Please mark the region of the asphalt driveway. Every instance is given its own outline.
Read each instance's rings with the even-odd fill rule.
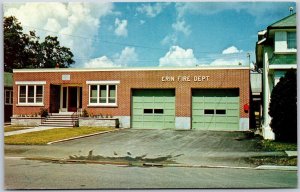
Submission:
[[[69,141],[44,146],[5,146],[5,156],[37,157],[68,158],[71,156],[86,156],[90,154],[99,155],[106,157],[123,157],[128,156],[132,157],[143,156],[150,158],[164,157],[169,156],[177,163],[193,165],[232,166],[255,166],[244,160],[246,157],[274,155],[274,153],[260,151],[257,147],[258,138],[250,137],[248,133],[242,132],[203,131],[185,131],[163,130],[147,130],[126,129],[118,131]]]

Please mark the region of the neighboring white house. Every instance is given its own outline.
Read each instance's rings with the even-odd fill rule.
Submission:
[[[297,37],[296,28],[296,12],[272,24],[265,30],[258,32],[258,40],[256,44],[256,60],[259,68],[263,68],[263,76],[262,80],[263,84],[263,102],[262,125],[262,134],[265,139],[275,139],[275,135],[270,127],[271,118],[268,113],[269,106],[271,93],[276,84],[278,83],[281,77],[285,75],[286,71],[292,69],[297,70],[297,46],[296,35]]]

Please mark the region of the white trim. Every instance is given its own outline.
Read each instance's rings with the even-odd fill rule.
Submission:
[[[42,103],[35,103],[37,104],[33,103],[19,103],[15,105],[18,106],[44,106],[44,104]]]
[[[86,81],[86,84],[93,85],[113,85],[120,84],[120,80],[115,80],[113,81]]]
[[[297,69],[297,64],[280,64],[276,65],[270,64],[269,67],[269,69]]]
[[[91,107],[118,107],[117,103],[97,103],[99,104],[95,103],[90,103],[86,106]]]
[[[18,84],[18,101],[17,106],[44,106],[44,85],[42,84]],[[32,103],[28,103],[28,86],[33,86],[34,88],[33,94],[34,96],[33,95],[34,102]],[[36,90],[37,86],[42,86],[42,102],[36,102],[37,97],[36,92]],[[25,102],[20,102],[20,88],[21,86],[25,86],[26,93],[25,98]]]
[[[108,71],[112,71],[110,72],[117,71],[177,71],[188,70],[192,71],[197,70],[249,70],[249,66],[234,66],[236,65],[228,66],[218,66],[202,65],[204,66],[194,67],[155,67],[149,68],[145,67],[133,68],[64,68],[56,69],[52,68],[34,69],[15,69],[14,68],[13,73],[31,73],[52,72],[91,72]]]
[[[15,84],[18,85],[45,85],[46,83],[46,81],[16,81]]]

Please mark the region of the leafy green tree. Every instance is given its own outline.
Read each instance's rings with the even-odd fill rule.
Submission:
[[[281,141],[296,142],[297,140],[297,82],[297,76],[295,71],[291,70],[285,74],[285,76],[280,78],[280,80],[274,88],[271,95],[271,100],[269,108],[269,114],[272,118],[270,126],[273,130],[275,134],[275,139]]]
[[[61,46],[59,42],[57,37],[47,36],[43,42],[41,42],[39,37],[36,35],[35,31],[29,31],[29,34],[24,34],[23,29],[20,22],[13,16],[8,17],[4,17],[4,70],[8,72],[12,72],[12,69],[25,68],[54,68],[58,63],[60,68],[66,68],[75,63],[73,59],[73,54],[69,48]]]

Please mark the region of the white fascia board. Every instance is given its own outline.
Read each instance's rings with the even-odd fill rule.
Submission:
[[[86,84],[93,85],[99,85],[97,84],[104,85],[111,85],[120,84],[120,81],[119,80],[115,80],[113,81],[86,81]]]
[[[46,81],[16,81],[15,84],[18,85],[45,85],[46,83]]]
[[[266,38],[264,38],[256,43],[258,44],[259,45],[266,41]]]
[[[269,69],[297,69],[297,64],[281,64],[279,65],[269,65]]]
[[[206,66],[190,67],[158,67],[148,68],[144,67],[132,68],[62,68],[58,69],[54,68],[32,69],[15,69],[14,68],[13,73],[32,73],[53,72],[99,72],[104,71],[102,72],[108,71],[106,72],[123,71],[180,71],[187,70],[185,71],[197,70],[201,71],[202,70],[249,70],[249,66],[234,66],[236,65],[230,66],[214,66],[204,65]]]

